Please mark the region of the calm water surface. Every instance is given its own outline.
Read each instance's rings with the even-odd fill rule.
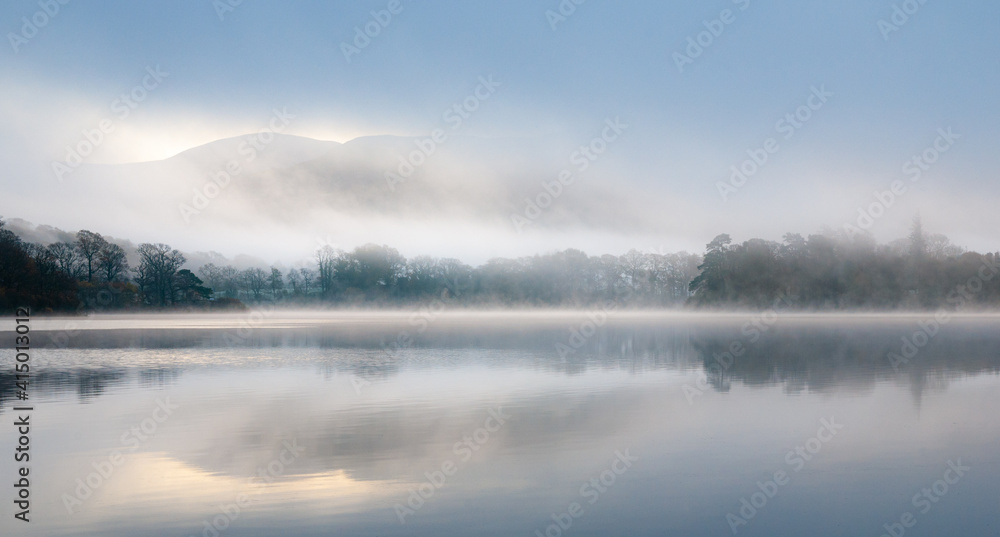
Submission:
[[[0,488],[2,535],[202,536],[487,535],[828,536],[1000,535],[1000,316],[959,317],[935,331],[930,316],[788,316],[763,319],[749,315],[616,314],[595,324],[584,314],[271,314],[265,315],[100,317],[32,320],[31,523],[14,520],[15,401],[13,323],[4,318],[0,366]]]

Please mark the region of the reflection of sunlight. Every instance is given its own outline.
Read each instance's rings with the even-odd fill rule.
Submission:
[[[246,495],[252,504],[243,511],[254,514],[266,514],[278,510],[287,511],[293,502],[295,509],[307,509],[313,517],[356,511],[383,498],[407,493],[404,486],[391,482],[353,480],[344,470],[315,474],[282,476],[267,484],[258,479],[207,472],[160,453],[145,453],[129,456],[129,463],[117,469],[115,475],[103,485],[91,508],[83,511],[99,518],[126,512],[134,514],[140,506],[146,519],[197,520],[218,514],[221,506],[234,504],[241,495]],[[155,505],[164,506],[161,510],[151,509]],[[293,471],[295,461],[289,465],[289,472]]]

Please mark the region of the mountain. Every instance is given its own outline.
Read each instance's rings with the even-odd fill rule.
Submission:
[[[441,254],[478,248],[471,256],[509,255],[512,244],[526,253],[567,246],[565,233],[606,234],[605,251],[621,249],[612,245],[616,235],[651,236],[678,223],[681,206],[662,195],[649,195],[618,174],[611,152],[589,161],[575,148],[532,139],[459,136],[423,137],[371,136],[340,143],[282,134],[260,133],[213,141],[159,161],[122,164],[83,164],[58,181],[51,170],[37,164],[5,167],[24,178],[6,197],[7,217],[18,217],[67,229],[89,229],[139,242],[177,243],[191,250],[224,250],[285,259],[307,255],[325,241],[344,248],[367,242],[384,242]],[[539,242],[541,231],[563,234],[559,241]]]

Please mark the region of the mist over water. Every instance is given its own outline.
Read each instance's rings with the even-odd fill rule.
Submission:
[[[230,522],[223,535],[518,535],[531,535],[563,520],[566,535],[732,535],[729,515],[740,518],[738,535],[876,535],[907,511],[918,517],[917,535],[974,534],[996,522],[999,427],[988,410],[1000,404],[1000,317],[986,315],[957,317],[933,332],[928,315],[779,315],[610,312],[512,312],[380,313],[293,312],[227,315],[100,316],[33,320],[37,352],[34,469],[37,513],[32,535],[120,535],[200,535],[217,515]],[[972,468],[923,514],[910,498],[936,482],[957,459]],[[124,460],[68,514],[65,500],[117,449]],[[0,354],[0,414],[11,417],[13,404],[12,352]],[[236,516],[224,509],[243,495],[250,501]],[[172,410],[161,423],[150,419],[164,401]],[[583,513],[564,518],[575,501]],[[16,440],[3,427],[0,444]],[[783,470],[786,483],[768,485]],[[248,481],[262,469],[267,480]],[[889,353],[907,355],[894,365]]]

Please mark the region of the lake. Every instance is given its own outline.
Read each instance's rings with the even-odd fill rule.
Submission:
[[[227,315],[157,315],[32,318],[29,401],[16,400],[13,319],[3,319],[0,358],[0,474],[3,535],[200,536],[466,535],[871,536],[997,535],[1000,528],[1000,315],[966,315],[938,323],[933,315],[709,314],[603,312],[445,312],[425,310],[414,313],[257,312]],[[30,523],[14,519],[18,463],[11,461],[20,437],[16,407],[30,403]]]

